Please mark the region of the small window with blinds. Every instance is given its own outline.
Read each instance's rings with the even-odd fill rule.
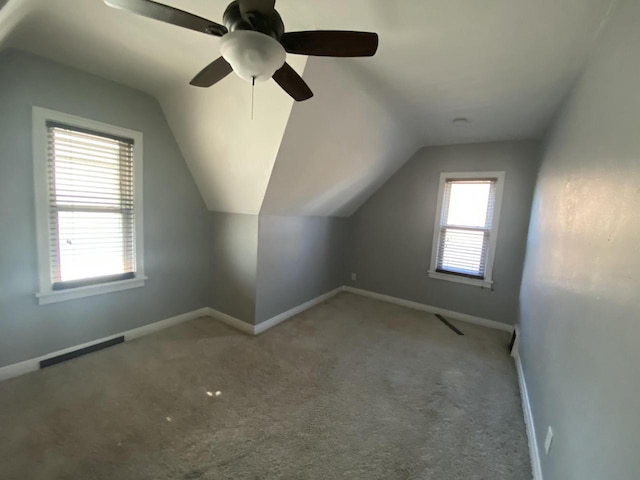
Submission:
[[[108,291],[120,290],[123,285],[129,289],[132,281],[143,279],[140,269],[141,238],[138,234],[141,212],[137,204],[140,183],[136,177],[140,170],[136,163],[137,143],[135,137],[141,140],[141,134],[134,132],[130,136],[122,129],[74,117],[65,119],[66,115],[40,109],[37,116],[34,109],[34,134],[46,135],[44,142],[34,137],[35,157],[44,156],[38,160],[36,171],[46,181],[43,188],[36,177],[36,187],[39,191],[39,249],[41,260],[41,282],[40,303],[59,294],[76,299],[77,291],[103,293],[96,287],[107,286]],[[42,233],[46,214],[46,235]],[[38,155],[37,148],[47,148]]]
[[[487,287],[492,286],[492,264],[495,252],[496,239],[504,172],[445,173],[441,177],[439,193],[438,210],[435,226],[431,268],[429,273],[432,277]]]

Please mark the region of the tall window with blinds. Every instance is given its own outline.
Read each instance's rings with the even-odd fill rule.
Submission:
[[[51,277],[54,290],[135,277],[134,224],[133,141],[47,121],[48,138],[49,210]]]
[[[430,275],[437,278],[446,279],[484,286],[490,286],[492,282],[492,266],[495,250],[500,199],[504,180],[504,172],[474,172],[475,173],[442,174],[440,188],[437,217],[435,225],[434,242]]]
[[[99,285],[109,285],[107,292],[141,285],[132,282],[144,279],[141,267],[141,211],[139,201],[141,182],[137,177],[141,172],[139,150],[142,146],[140,133],[34,107],[34,155],[36,179],[36,201],[38,213],[38,236],[40,271],[40,303],[49,303],[54,296],[63,299],[77,298],[77,292],[100,293]]]

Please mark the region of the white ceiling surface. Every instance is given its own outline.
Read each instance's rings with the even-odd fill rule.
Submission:
[[[421,146],[504,140],[539,138],[572,84],[592,45],[611,0],[504,0],[354,1],[347,3],[330,0],[313,14],[319,28],[347,28],[354,23],[363,29],[380,33],[380,49],[373,59],[309,59],[304,77],[317,96],[309,102],[294,105],[262,208],[262,213],[294,215],[349,216]],[[457,117],[469,118],[469,123],[451,123]]]
[[[271,82],[257,86],[255,120],[250,120],[250,87],[234,76],[207,90],[187,86],[189,79],[218,55],[218,39],[107,8],[100,0],[10,0],[0,13],[0,39],[19,22],[6,43],[149,92],[158,98],[210,210],[258,214],[265,197],[263,212],[288,214],[347,215],[400,166],[418,146],[539,137],[571,85],[587,55],[611,0],[395,0],[327,0],[323,1],[277,0],[277,6],[288,30],[318,29],[347,29],[377,31],[380,36],[380,50],[374,58],[351,60],[313,59],[303,75],[317,95],[311,101],[295,104]],[[169,4],[219,22],[227,0],[163,0]],[[289,56],[292,65],[301,72],[306,58]],[[454,117],[470,118],[467,124],[451,124]]]
[[[369,3],[381,6],[370,15],[366,27],[381,30],[381,48],[373,63],[358,63],[359,68],[381,87],[380,94],[389,97],[410,125],[414,127],[424,145],[437,145],[540,137],[554,112],[572,84],[592,45],[599,27],[612,0],[429,0],[425,1],[359,2],[363,9]],[[469,118],[468,125],[453,125],[452,120],[457,117]]]

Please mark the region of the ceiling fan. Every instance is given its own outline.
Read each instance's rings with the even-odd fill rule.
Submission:
[[[275,0],[233,0],[225,10],[223,17],[224,26],[176,8],[149,0],[103,0],[107,5],[143,16],[222,38],[220,48],[222,56],[207,66],[192,79],[191,86],[210,87],[234,71],[242,78],[253,83],[273,78],[295,101],[307,100],[314,95],[300,75],[286,62],[286,53],[318,56],[341,57],[359,57],[372,56],[377,52],[378,38],[377,33],[346,31],[315,31],[285,32],[283,22],[275,7]]]

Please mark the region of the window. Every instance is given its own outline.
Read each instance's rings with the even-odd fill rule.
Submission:
[[[40,282],[39,303],[43,304],[143,286],[145,280],[143,267],[141,190],[142,164],[142,133],[35,107],[33,107],[34,165]]]
[[[500,212],[500,208],[505,172],[467,172],[463,173],[441,173],[431,262],[429,277],[485,287],[492,287],[492,273]]]

